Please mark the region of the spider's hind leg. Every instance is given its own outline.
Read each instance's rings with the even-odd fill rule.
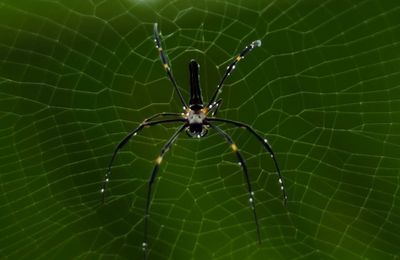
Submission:
[[[252,51],[255,47],[257,47],[261,46],[261,42],[260,40],[256,40],[251,43],[244,48],[240,53],[240,54],[235,57],[231,63],[227,68],[225,73],[222,78],[215,91],[207,106],[209,106],[214,103],[218,96],[222,91],[222,87],[224,82],[226,79],[233,71],[236,67],[236,64]]]
[[[219,100],[215,102],[209,106],[209,112],[208,112],[211,116],[215,116],[218,112],[220,107],[221,107],[222,103],[222,99],[219,99]]]
[[[171,68],[169,62],[168,58],[163,48],[158,30],[158,25],[159,24],[155,23],[153,29],[153,34],[154,40],[156,47],[159,52],[160,59],[162,63],[164,69],[176,92],[177,93],[182,104],[184,109],[188,107],[179,89]]]

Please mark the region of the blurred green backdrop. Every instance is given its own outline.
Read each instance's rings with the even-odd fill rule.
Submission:
[[[246,132],[224,125],[246,157],[255,191],[263,241],[261,245],[256,244],[256,235],[242,174],[227,144],[215,132],[200,140],[189,139],[184,133],[164,159],[153,197],[150,227],[150,259],[399,259],[400,251],[400,5],[397,0],[341,0],[325,1],[303,0],[256,1],[64,0],[0,0],[0,258],[21,259],[142,259],[143,221],[147,181],[160,148],[176,128],[174,124],[146,129],[131,142],[117,158],[111,179],[107,205],[100,205],[101,182],[114,147],[127,133],[147,117],[160,111],[181,112],[181,107],[164,73],[151,37],[153,23],[158,22],[174,73],[184,94],[188,93],[188,61],[193,57],[200,63],[203,94],[207,101],[232,58],[249,42],[260,38],[264,43],[242,61],[228,80],[222,95],[224,105],[218,116],[245,122],[267,137],[276,152],[287,186],[289,201],[287,209],[283,205],[273,164],[260,145]]]

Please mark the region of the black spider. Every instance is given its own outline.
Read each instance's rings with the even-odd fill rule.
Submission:
[[[237,157],[239,164],[242,168],[247,185],[250,205],[253,213],[256,229],[258,242],[261,243],[261,239],[258,220],[256,213],[254,196],[245,161],[231,137],[214,123],[222,122],[246,129],[262,144],[273,160],[275,165],[281,190],[283,194],[284,204],[288,201],[283,181],[278,164],[272,149],[268,142],[246,124],[236,121],[214,117],[218,110],[221,103],[222,99],[217,100],[218,96],[221,92],[223,84],[225,80],[235,68],[235,65],[256,47],[262,45],[260,40],[253,41],[250,45],[246,46],[227,68],[225,73],[217,87],[212,97],[206,106],[203,103],[199,78],[199,65],[195,60],[191,60],[189,64],[190,82],[190,97],[189,104],[186,103],[178,87],[169,64],[167,57],[162,47],[161,42],[156,23],[154,26],[154,41],[159,52],[161,61],[169,79],[172,83],[175,90],[183,106],[183,113],[162,113],[156,114],[147,119],[125,137],[117,146],[111,158],[101,191],[103,194],[103,202],[104,204],[107,185],[111,171],[111,167],[119,150],[134,136],[145,127],[151,126],[163,123],[182,122],[183,124],[164,145],[158,157],[156,158],[154,167],[148,183],[147,199],[144,220],[144,241],[142,246],[146,259],[148,246],[148,227],[149,211],[152,187],[164,155],[176,140],[179,134],[185,130],[190,137],[196,138],[200,138],[206,135],[209,128],[213,129],[225,139]],[[171,116],[175,117],[171,119],[153,120],[159,117],[169,117]]]

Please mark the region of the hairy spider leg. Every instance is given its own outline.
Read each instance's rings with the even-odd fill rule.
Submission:
[[[146,260],[147,256],[148,240],[148,227],[149,211],[151,200],[151,195],[152,187],[164,155],[170,148],[174,142],[175,142],[179,135],[187,126],[187,124],[185,124],[179,128],[173,135],[165,144],[161,150],[159,156],[156,158],[154,167],[151,175],[149,179],[148,186],[147,197],[145,213],[144,220],[144,241],[142,245],[142,248],[144,252],[144,256]]]
[[[178,95],[181,102],[183,106],[184,111],[189,106],[187,106],[181,93],[174,77],[166,54],[162,47],[160,36],[158,30],[158,26],[156,22],[154,25],[154,41],[159,52],[161,61],[166,72],[168,77],[172,83],[175,90]]]
[[[281,191],[282,191],[283,197],[283,202],[286,207],[287,201],[287,195],[284,182],[280,170],[277,160],[271,146],[269,144],[267,140],[268,139],[264,139],[249,126],[248,125],[241,122],[226,119],[216,118],[209,118],[206,120],[210,121],[227,123],[235,125],[235,126],[243,128],[247,130],[255,136],[257,140],[261,142],[264,147],[269,153],[274,163],[276,170]]]
[[[180,119],[168,119],[156,121],[152,121],[150,122],[146,121],[140,124],[137,128],[132,131],[126,136],[120,142],[116,147],[114,151],[111,159],[108,165],[107,171],[104,178],[103,183],[101,190],[102,196],[102,203],[104,204],[105,202],[107,186],[111,172],[111,168],[114,161],[119,150],[123,148],[128,142],[128,141],[145,127],[164,123],[177,122],[185,122],[186,120],[182,118]]]
[[[258,219],[256,212],[255,200],[254,193],[249,177],[246,163],[237,146],[232,139],[227,133],[217,126],[212,124],[209,124],[212,128],[218,132],[227,142],[230,146],[232,150],[236,155],[240,165],[243,171],[247,186],[249,197],[250,206],[253,213],[255,223],[256,227],[257,237],[259,244],[261,244],[261,237]]]
[[[242,50],[239,55],[238,54],[229,66],[228,66],[226,71],[223,77],[217,87],[214,93],[207,106],[210,109],[213,105],[218,96],[222,91],[222,87],[225,80],[231,73],[235,68],[236,64],[241,60],[250,52],[256,47],[262,46],[261,45],[261,40],[258,40],[254,41],[245,47],[246,48]]]

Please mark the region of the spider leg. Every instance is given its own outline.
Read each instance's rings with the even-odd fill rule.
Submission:
[[[209,108],[208,113],[212,115],[210,116],[215,116],[218,112],[219,108],[220,108],[222,103],[222,99],[220,99],[218,100],[212,104],[211,103],[211,108]]]
[[[245,161],[243,157],[239,151],[238,148],[231,138],[227,133],[217,126],[210,124],[211,128],[212,128],[218,132],[227,142],[230,146],[232,150],[236,155],[239,162],[239,164],[242,168],[247,185],[248,192],[249,196],[249,201],[251,205],[251,209],[253,213],[254,219],[256,225],[257,237],[259,244],[261,244],[261,238],[258,219],[257,217],[255,203],[254,192],[252,188],[247,169],[247,166]]]
[[[209,106],[214,103],[218,96],[218,94],[222,92],[222,87],[225,80],[231,73],[235,68],[236,64],[241,60],[250,52],[256,47],[262,46],[261,45],[261,41],[259,40],[255,40],[257,41],[254,41],[248,45],[241,51],[239,55],[238,54],[229,66],[228,66],[226,71],[223,77],[217,87],[212,97],[207,106],[208,108],[212,108]]]
[[[145,260],[147,256],[148,240],[148,227],[149,211],[151,200],[151,195],[152,187],[164,155],[169,150],[172,145],[176,140],[181,132],[187,127],[186,123],[185,125],[181,126],[165,144],[161,150],[159,156],[156,158],[154,167],[151,175],[149,179],[148,186],[147,197],[145,213],[144,222],[144,241],[142,245],[142,247],[144,252]]]
[[[160,55],[160,59],[166,72],[168,77],[173,85],[173,86],[175,90],[178,95],[181,102],[184,110],[188,107],[178,87],[169,64],[169,61],[165,52],[162,47],[160,36],[158,30],[158,25],[156,22],[154,25],[154,41],[158,50]]]
[[[109,181],[109,177],[111,173],[111,168],[114,161],[119,150],[123,148],[129,140],[139,132],[145,127],[147,127],[163,123],[176,122],[185,122],[185,119],[181,118],[183,119],[168,119],[156,121],[150,121],[152,122],[145,121],[142,123],[135,129],[122,139],[115,149],[113,153],[112,157],[108,165],[106,174],[105,175],[101,191],[102,195],[102,202],[104,205],[106,194],[107,184]]]
[[[284,182],[282,177],[278,163],[276,159],[276,157],[272,149],[267,140],[268,139],[264,139],[249,126],[248,125],[241,122],[231,120],[227,119],[215,118],[209,118],[206,120],[210,121],[221,122],[232,124],[238,127],[244,128],[254,135],[257,139],[257,140],[261,142],[265,149],[270,153],[271,157],[273,160],[277,173],[278,179],[283,196],[283,200],[285,207],[287,203],[287,195]]]
[[[145,119],[144,122],[147,122],[159,117],[174,116],[181,117],[182,115],[178,113],[162,112],[163,113],[158,113],[150,117]]]

